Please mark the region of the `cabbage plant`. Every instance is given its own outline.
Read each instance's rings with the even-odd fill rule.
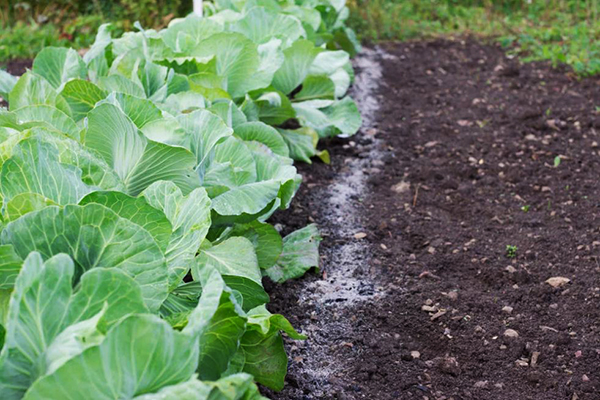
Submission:
[[[265,2],[220,0],[206,5],[206,17],[191,16],[173,21],[164,31],[142,29],[112,38],[109,24],[101,26],[93,46],[82,56],[72,49],[48,47],[41,51],[28,71],[18,79],[0,70],[0,93],[8,102],[8,109],[0,109],[0,346],[0,399],[261,399],[257,383],[278,391],[283,387],[288,364],[282,337],[304,339],[283,316],[270,314],[263,278],[283,283],[319,266],[318,246],[321,239],[314,224],[283,237],[267,220],[275,211],[288,208],[301,182],[293,161],[329,160],[327,152],[316,150],[320,138],[354,134],[362,124],[355,102],[346,94],[354,78],[349,56],[360,49],[352,32],[343,23],[348,14],[343,2],[322,0]]]

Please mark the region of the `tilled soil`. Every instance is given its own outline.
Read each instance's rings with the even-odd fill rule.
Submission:
[[[315,220],[324,230],[322,272],[278,286],[269,285],[272,297],[271,310],[287,315],[293,324],[311,335],[307,341],[287,343],[292,359],[286,387],[280,394],[268,393],[273,399],[511,399],[569,400],[600,399],[600,229],[598,218],[600,210],[600,111],[600,86],[597,78],[578,80],[565,68],[554,69],[545,63],[522,64],[506,57],[500,48],[471,41],[439,41],[391,44],[372,54],[383,68],[378,91],[379,109],[360,134],[348,140],[335,139],[323,144],[332,153],[332,165],[302,165],[305,182],[291,209],[274,217],[286,233]],[[332,190],[345,181],[359,189],[349,192],[343,203],[331,202]],[[362,168],[358,181],[352,167]]]
[[[32,68],[33,60],[31,59],[16,59],[7,62],[6,65],[0,65],[0,68],[5,69],[9,73],[16,76],[19,76],[25,73],[27,70]]]
[[[20,76],[25,73],[27,69],[31,69],[33,60],[29,59],[18,59],[12,60],[7,62],[6,65],[0,63],[0,68],[15,76]],[[8,105],[7,99],[0,97],[0,107],[7,107]]]

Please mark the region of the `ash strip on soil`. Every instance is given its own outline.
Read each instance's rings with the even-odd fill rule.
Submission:
[[[272,289],[273,303],[270,308],[283,312],[293,308],[299,311],[291,321],[310,337],[306,342],[294,342],[290,347],[290,356],[293,360],[288,378],[289,383],[283,393],[269,395],[274,399],[281,398],[308,399],[342,396],[346,389],[352,390],[350,381],[346,382],[346,387],[340,387],[353,367],[344,353],[353,344],[347,340],[346,332],[352,332],[354,324],[359,323],[353,309],[363,302],[371,300],[376,301],[384,295],[383,288],[374,284],[368,263],[371,258],[370,249],[360,237],[365,230],[364,211],[364,201],[368,194],[367,182],[372,169],[383,164],[382,142],[374,137],[362,134],[350,140],[336,139],[324,144],[333,154],[331,166],[300,166],[301,172],[304,176],[304,188],[299,195],[302,200],[295,203],[291,211],[274,217],[274,221],[284,226],[285,231],[293,231],[316,219],[325,241],[321,247],[322,263],[322,277],[310,276]],[[376,96],[382,73],[379,61],[384,52],[366,49],[355,59],[356,75],[352,93],[363,115],[363,132],[375,132],[379,102]],[[282,299],[283,294],[294,297]]]
[[[291,210],[276,217],[290,231],[314,220],[327,228],[323,244],[324,270],[336,268],[342,246],[351,242],[364,245],[352,279],[373,284],[374,297],[345,307],[302,300],[301,293],[320,277],[312,276],[271,289],[273,310],[282,313],[312,336],[310,341],[290,343],[292,361],[287,386],[281,394],[269,394],[273,399],[389,399],[596,400],[600,398],[600,231],[600,148],[599,79],[577,79],[565,68],[553,69],[545,63],[523,64],[506,57],[500,48],[466,40],[404,43],[385,47],[394,57],[379,57],[383,70],[379,99],[380,107],[371,129],[354,138],[355,147],[338,138],[324,145],[333,153],[332,166],[301,166],[306,182]],[[334,233],[336,212],[329,210],[329,188],[349,173],[353,160],[369,159],[375,136],[385,165],[366,166],[362,172],[370,178],[362,198],[350,197],[367,238],[359,242],[345,234]],[[555,288],[545,282],[550,277],[566,277],[571,282]],[[517,245],[516,259],[506,257],[506,245]],[[561,163],[555,167],[555,156],[561,156]]]
[[[381,152],[382,142],[375,138],[371,138],[370,143],[361,146],[362,157],[344,159],[345,168],[330,185],[323,189],[327,194],[322,208],[324,212],[324,224],[319,225],[321,230],[327,233],[328,240],[338,240],[338,246],[328,253],[327,261],[324,265],[324,279],[308,283],[299,296],[301,302],[315,302],[325,305],[336,303],[336,307],[344,307],[373,297],[377,291],[368,276],[359,277],[361,264],[370,257],[369,248],[359,240],[348,240],[348,239],[362,236],[364,228],[362,208],[360,204],[368,194],[366,190],[368,176],[364,171],[375,165],[383,165]],[[363,117],[363,131],[373,131],[379,105],[375,97],[379,82],[382,77],[382,70],[378,60],[382,52],[369,49],[364,49],[361,55],[356,58],[355,63],[358,72],[354,84],[352,93]],[[347,146],[356,146],[354,141]]]

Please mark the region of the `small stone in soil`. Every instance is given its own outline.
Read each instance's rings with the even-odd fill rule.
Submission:
[[[531,359],[531,365],[532,367],[536,366],[538,359],[541,353],[539,352],[535,352],[535,350],[532,354]]]
[[[446,314],[446,312],[445,310],[441,310],[439,311],[430,317],[430,320],[433,321],[442,316]]]
[[[410,189],[410,183],[402,181],[396,184],[391,187],[391,190],[399,194],[406,192]]]
[[[434,274],[429,271],[423,271],[419,276],[419,278],[426,278],[437,279],[435,280],[440,279],[440,277]]]
[[[561,287],[570,282],[570,279],[569,279],[565,277],[551,277],[545,281],[546,283],[555,288]]]
[[[440,357],[433,359],[434,363],[441,372],[451,375],[456,376],[460,374],[461,370],[458,361],[453,357]]]
[[[518,338],[519,336],[518,332],[512,329],[508,329],[504,332],[504,336],[510,338]]]

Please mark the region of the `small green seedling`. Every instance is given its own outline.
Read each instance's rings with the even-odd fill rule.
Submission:
[[[559,166],[561,162],[561,158],[560,156],[556,156],[554,159],[554,166],[555,168]]]
[[[507,258],[515,258],[517,254],[518,247],[514,245],[507,245],[506,248],[506,254]]]
[[[477,125],[481,128],[483,129],[490,121],[489,119],[486,119],[482,121],[476,121]]]
[[[529,211],[530,207],[530,205],[525,205],[521,207],[521,210],[526,213]]]

